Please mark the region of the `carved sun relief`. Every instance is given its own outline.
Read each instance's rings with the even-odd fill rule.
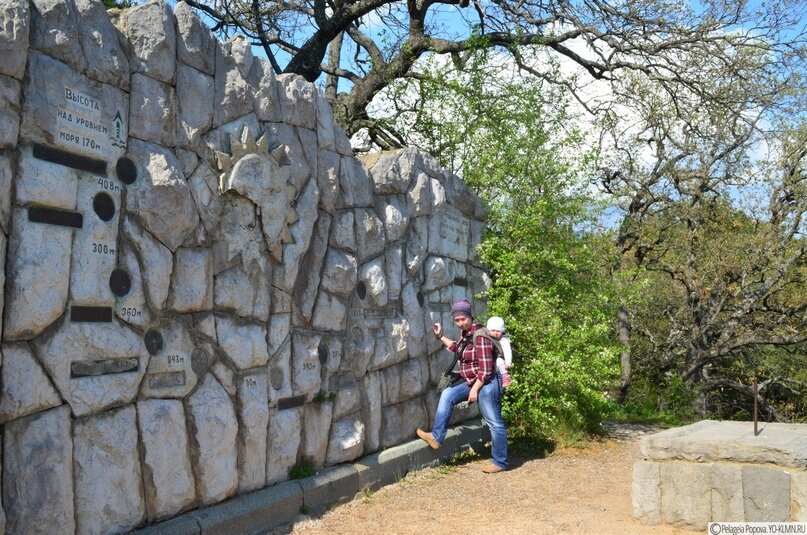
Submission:
[[[271,256],[279,264],[282,260],[283,244],[294,242],[288,227],[297,221],[297,215],[293,207],[293,202],[296,197],[296,190],[289,182],[291,172],[285,152],[285,147],[281,145],[270,151],[268,137],[265,133],[257,140],[248,126],[242,130],[240,141],[234,140],[231,144],[232,155],[216,151],[218,166],[221,172],[219,185],[221,193],[235,191],[248,198],[258,207],[264,236]]]

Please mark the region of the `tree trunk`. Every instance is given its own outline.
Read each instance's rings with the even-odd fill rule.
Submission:
[[[620,307],[618,314],[618,338],[622,348],[620,359],[621,369],[621,375],[617,400],[618,404],[624,404],[630,384],[631,376],[631,361],[630,336],[630,326],[628,312],[624,307]]]

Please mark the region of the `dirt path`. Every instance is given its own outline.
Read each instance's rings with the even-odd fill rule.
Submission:
[[[399,482],[335,508],[318,518],[303,519],[291,526],[274,530],[269,535],[359,534],[386,535],[423,534],[506,534],[665,535],[694,533],[666,526],[644,526],[631,516],[631,475],[633,462],[640,458],[638,436],[647,430],[633,426],[620,426],[615,428],[610,439],[593,443],[583,449],[567,449],[539,459],[524,457],[510,458],[514,468],[506,472],[490,475],[480,472],[487,459],[477,457],[456,466],[429,468],[415,471]]]

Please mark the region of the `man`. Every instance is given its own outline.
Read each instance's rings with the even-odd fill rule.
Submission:
[[[507,432],[501,413],[502,388],[500,375],[496,371],[494,363],[495,355],[491,341],[483,337],[474,337],[474,332],[482,327],[474,323],[470,303],[465,299],[452,303],[452,319],[461,332],[460,340],[454,341],[443,335],[442,324],[434,323],[433,330],[435,335],[447,349],[457,354],[460,380],[443,390],[437,408],[431,433],[418,429],[417,435],[435,449],[439,448],[445,438],[454,406],[458,403],[466,400],[470,403],[478,401],[480,410],[490,429],[492,440],[492,460],[481,469],[486,473],[496,473],[507,469]]]

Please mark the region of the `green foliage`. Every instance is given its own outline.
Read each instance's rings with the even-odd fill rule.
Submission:
[[[471,188],[490,203],[490,212],[480,254],[492,277],[492,286],[487,296],[490,315],[504,316],[516,355],[511,373],[514,382],[507,390],[503,406],[512,438],[519,443],[544,445],[546,436],[566,443],[598,429],[601,418],[611,409],[607,391],[616,378],[618,348],[613,341],[613,319],[617,314],[605,262],[610,254],[608,237],[593,231],[595,200],[589,195],[587,165],[591,156],[582,148],[579,133],[570,128],[565,103],[535,80],[504,73],[500,55],[485,49],[467,60],[460,71],[448,65],[428,71],[434,83],[420,85],[422,101],[428,105],[420,108],[415,127],[424,140],[422,147],[436,155],[443,165],[457,170]]]
[[[312,475],[315,473],[315,464],[312,458],[303,458],[296,464],[289,468],[289,479],[303,479]]]
[[[106,9],[123,8],[127,8],[131,7],[136,4],[136,0],[103,0],[104,6]]]

